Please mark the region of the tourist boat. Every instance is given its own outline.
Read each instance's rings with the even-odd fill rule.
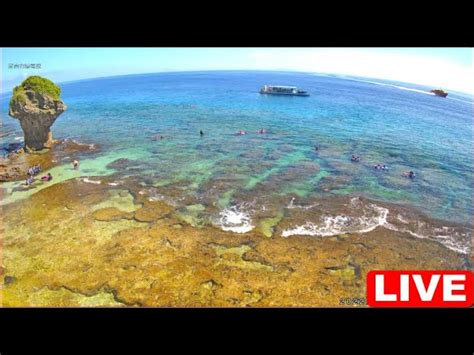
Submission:
[[[429,92],[436,94],[434,95],[442,97],[447,97],[448,95],[448,93],[440,89],[434,89]]]
[[[297,96],[309,96],[309,93],[305,91],[301,90],[300,91],[297,87],[291,86],[281,86],[265,85],[260,89],[260,94],[284,95]]]

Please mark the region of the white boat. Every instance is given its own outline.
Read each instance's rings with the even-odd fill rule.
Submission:
[[[282,95],[299,96],[309,96],[309,92],[301,90],[294,86],[280,86],[268,85],[264,85],[260,90],[260,94]]]

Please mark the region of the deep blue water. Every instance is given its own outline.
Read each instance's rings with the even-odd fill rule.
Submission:
[[[275,196],[315,197],[324,195],[359,194],[378,200],[410,205],[433,217],[470,224],[472,213],[473,142],[472,98],[451,93],[446,99],[425,93],[429,88],[406,84],[382,82],[386,85],[329,76],[295,73],[261,72],[192,72],[137,75],[95,79],[62,84],[62,97],[69,109],[52,126],[56,138],[72,138],[89,143],[98,143],[104,156],[113,152],[119,157],[128,157],[141,163],[137,175],[157,186],[178,184],[184,188],[183,193],[204,194],[214,185],[220,197],[230,191],[237,196],[241,192],[272,200]],[[258,91],[263,84],[294,85],[310,92],[310,97],[261,96]],[[0,140],[3,148],[22,135],[18,122],[7,116],[8,94],[2,101],[3,131],[8,134]],[[414,170],[418,176],[412,181],[399,176],[405,170]],[[389,172],[376,171],[372,166],[378,163],[388,164]],[[359,164],[349,161],[353,153],[363,158]],[[238,130],[249,131],[247,136],[235,136]],[[269,133],[261,136],[255,132],[263,127]],[[163,140],[150,139],[157,133],[164,136]],[[206,133],[202,139],[199,135],[201,128]],[[320,147],[318,152],[313,151],[316,144]]]

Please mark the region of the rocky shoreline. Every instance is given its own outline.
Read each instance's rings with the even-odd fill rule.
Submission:
[[[351,307],[366,305],[344,303],[347,298],[365,298],[365,279],[367,271],[375,269],[462,269],[466,267],[465,258],[438,243],[383,228],[377,228],[365,234],[346,234],[330,237],[294,236],[288,239],[277,236],[268,237],[258,230],[243,234],[223,231],[211,226],[194,227],[179,217],[174,207],[162,201],[151,201],[141,192],[144,187],[130,180],[116,186],[114,176],[102,179],[100,184],[88,183],[80,179],[69,180],[40,191],[27,200],[19,201],[3,207],[3,256],[1,272],[3,303],[5,307],[31,306],[184,307],[274,307],[308,306]]]
[[[79,158],[79,156],[85,153],[99,151],[96,145],[85,144],[71,140],[55,140],[51,148],[33,152],[27,152],[22,148],[11,152],[5,157],[0,157],[0,182],[19,181],[26,179],[28,169],[32,166],[39,164],[43,171],[64,163],[63,158],[70,158],[72,163],[72,161]]]

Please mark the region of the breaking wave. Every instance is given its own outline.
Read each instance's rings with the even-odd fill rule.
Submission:
[[[470,234],[467,232],[461,232],[452,227],[443,226],[441,227],[436,227],[428,226],[423,222],[419,222],[409,225],[408,222],[404,222],[405,226],[397,226],[391,223],[385,223],[384,227],[390,230],[409,234],[417,238],[433,240],[458,253],[469,255],[471,251],[470,240]],[[396,216],[399,221],[401,216]]]
[[[372,213],[368,215],[359,216],[339,215],[335,216],[327,215],[320,216],[320,222],[318,223],[307,222],[306,224],[287,229],[282,231],[282,237],[288,237],[294,235],[327,236],[332,236],[347,233],[366,233],[371,231],[378,227],[385,224],[388,213],[388,209],[372,204],[368,206],[372,209]]]
[[[249,211],[246,211],[243,204],[224,209],[220,212],[217,224],[222,230],[227,231],[231,231],[237,233],[245,233],[251,231],[254,227],[252,224],[252,222]]]
[[[471,249],[471,237],[472,231],[468,228],[457,226],[443,226],[441,221],[429,220],[422,216],[411,212],[406,213],[399,210],[395,207],[389,216],[389,209],[372,203],[366,203],[357,197],[353,197],[345,206],[344,213],[338,213],[325,211],[319,218],[317,222],[311,221],[282,230],[281,237],[289,237],[295,235],[318,236],[322,237],[338,235],[346,233],[354,233],[361,234],[369,232],[380,226],[389,230],[408,234],[417,238],[435,241],[452,250],[458,253],[470,255]],[[293,207],[293,201],[289,204]]]

